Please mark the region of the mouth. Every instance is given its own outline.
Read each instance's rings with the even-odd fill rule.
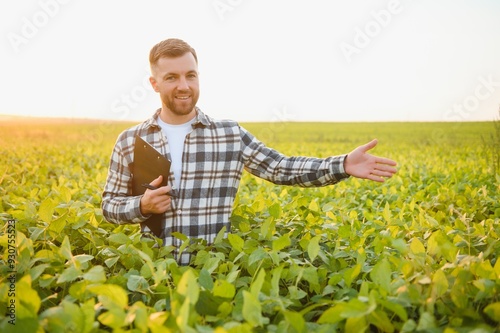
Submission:
[[[187,100],[191,98],[191,96],[175,96],[176,99],[183,100]]]

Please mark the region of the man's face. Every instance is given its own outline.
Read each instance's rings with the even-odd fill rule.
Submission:
[[[170,121],[175,123],[174,119],[185,120],[185,118],[193,112],[199,97],[199,88],[198,67],[194,57],[191,53],[187,53],[179,57],[173,58],[160,58],[157,63],[152,69],[152,76],[150,80],[154,90],[159,93],[162,101],[162,106]]]

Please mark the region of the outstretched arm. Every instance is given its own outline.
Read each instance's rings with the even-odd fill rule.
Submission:
[[[384,182],[385,178],[390,178],[398,170],[394,167],[398,164],[396,162],[387,158],[379,157],[367,153],[367,151],[377,146],[378,140],[375,139],[370,142],[355,149],[348,154],[344,162],[344,168],[346,173],[354,177],[371,180],[379,182]]]

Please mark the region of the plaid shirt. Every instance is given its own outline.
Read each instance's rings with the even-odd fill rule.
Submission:
[[[220,230],[225,226],[230,230],[230,217],[242,174],[244,168],[252,174],[276,184],[309,187],[330,185],[348,177],[344,170],[343,164],[346,155],[330,157],[324,159],[304,157],[287,157],[266,146],[234,121],[217,121],[209,117],[197,109],[197,117],[191,133],[186,136],[182,160],[182,175],[180,181],[180,188],[175,190],[178,197],[172,199],[171,209],[163,214],[163,244],[178,247],[182,244],[180,240],[172,236],[172,232],[179,232],[189,237],[205,239],[209,244],[213,241]],[[138,135],[149,143],[170,160],[170,153],[168,143],[157,122],[160,111],[159,109],[153,117],[142,123],[122,132],[118,138],[111,157],[107,180],[103,194],[102,208],[105,218],[110,222],[119,224],[144,222],[148,217],[142,215],[140,209],[140,196],[132,196],[130,165],[133,161],[134,137]],[[182,254],[180,264],[189,264],[189,255]],[[171,170],[168,182],[173,188],[173,174]]]

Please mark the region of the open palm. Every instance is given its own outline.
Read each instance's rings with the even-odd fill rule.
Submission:
[[[380,182],[384,182],[385,178],[390,178],[398,170],[394,167],[398,164],[391,159],[375,156],[367,153],[369,150],[374,148],[379,141],[375,139],[366,144],[358,147],[348,154],[344,162],[344,166],[346,173],[354,177]]]

